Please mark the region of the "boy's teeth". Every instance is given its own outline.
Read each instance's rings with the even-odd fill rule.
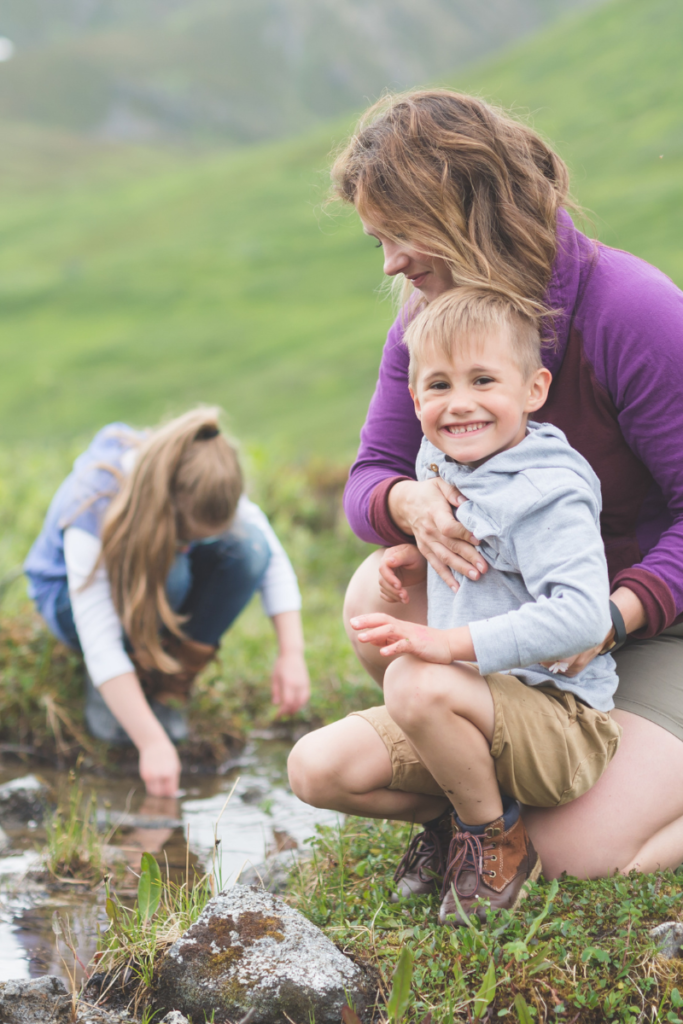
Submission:
[[[471,432],[479,429],[486,424],[481,423],[470,425],[460,427],[452,426],[448,428],[451,433],[460,433]]]

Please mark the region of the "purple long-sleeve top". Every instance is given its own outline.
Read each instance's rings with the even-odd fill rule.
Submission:
[[[655,636],[683,615],[683,293],[662,272],[630,254],[592,241],[576,229],[564,210],[558,217],[558,250],[546,299],[549,308],[562,311],[555,323],[555,338],[544,346],[543,361],[554,376],[548,399],[534,419],[555,424],[564,431],[572,445],[588,460],[601,482],[603,501],[601,524],[613,589],[624,585],[637,594],[646,609],[648,625],[635,636]],[[400,314],[389,332],[383,353],[377,385],[361,435],[361,444],[345,490],[344,507],[355,534],[372,544],[391,545],[408,539],[392,521],[386,504],[391,487],[399,479],[415,479],[415,462],[422,432],[408,390],[408,352],[403,342],[403,318]]]

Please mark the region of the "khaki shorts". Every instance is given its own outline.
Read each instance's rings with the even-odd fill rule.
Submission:
[[[495,722],[491,753],[495,763],[496,775],[501,791],[527,805],[545,807],[557,806],[570,802],[589,790],[597,781],[615,754],[621,737],[621,729],[609,714],[588,707],[569,693],[548,685],[528,687],[513,675],[495,673],[486,677],[494,702]],[[407,738],[389,716],[384,705],[355,713],[368,721],[381,737],[390,755],[393,771],[390,789],[434,795],[445,794],[419,757]]]

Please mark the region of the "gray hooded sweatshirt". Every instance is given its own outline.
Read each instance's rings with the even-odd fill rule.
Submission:
[[[601,497],[599,481],[587,461],[569,445],[563,432],[554,426],[529,421],[527,435],[519,445],[501,453],[474,469],[456,462],[423,438],[416,465],[418,481],[438,476],[457,487],[468,500],[457,509],[456,518],[481,542],[479,550],[491,568],[476,582],[454,571],[460,588],[455,595],[430,566],[428,570],[428,625],[443,629],[469,625],[480,673],[510,672],[530,686],[551,683],[559,689],[569,691],[594,708],[605,712],[614,707],[613,696],[619,681],[612,655],[597,656],[574,679],[551,673],[538,662],[562,660],[602,643],[611,626],[608,573],[599,523]]]

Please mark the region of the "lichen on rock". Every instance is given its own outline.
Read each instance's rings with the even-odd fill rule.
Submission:
[[[253,1008],[252,1024],[284,1024],[288,1020],[298,1024],[307,1024],[313,1015],[317,1024],[338,1024],[342,1008],[350,996],[357,1010],[362,1010],[369,998],[369,983],[361,969],[339,951],[316,926],[273,894],[253,886],[236,885],[225,890],[209,902],[198,920],[172,947],[160,965],[155,982],[155,1006],[164,1012],[175,1009],[196,1020],[210,1019],[213,1012],[216,1024],[239,1019]]]

